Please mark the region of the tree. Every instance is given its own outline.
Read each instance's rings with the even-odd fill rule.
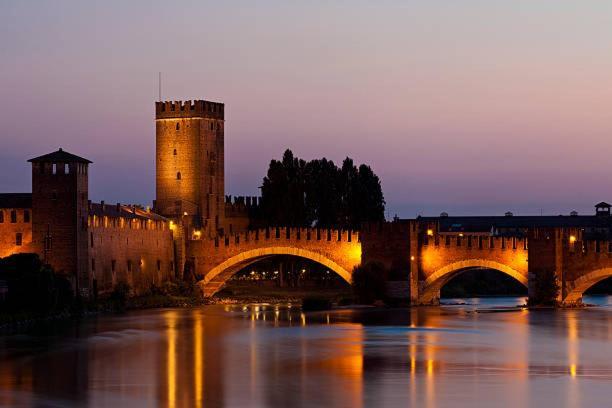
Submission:
[[[530,305],[543,306],[552,306],[556,305],[560,289],[557,278],[553,269],[547,269],[536,272],[535,276],[535,294],[533,294],[529,300]]]
[[[295,157],[289,148],[285,152],[281,161],[272,160],[262,184],[262,202],[264,222],[271,226],[277,225],[298,226],[336,227],[357,229],[365,222],[377,222],[384,221],[384,197],[379,179],[369,166],[362,164],[358,168],[348,156],[339,169],[333,161],[323,158],[306,162]]]
[[[357,301],[363,304],[371,304],[378,300],[382,300],[385,299],[386,293],[386,289],[385,285],[387,272],[383,264],[378,262],[370,262],[366,264],[358,266],[353,272],[352,281],[353,292]]]

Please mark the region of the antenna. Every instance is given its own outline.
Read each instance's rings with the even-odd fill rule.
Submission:
[[[160,103],[162,100],[162,74],[160,71],[158,74],[158,99]]]

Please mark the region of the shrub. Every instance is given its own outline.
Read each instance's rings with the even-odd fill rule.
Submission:
[[[383,264],[378,262],[372,262],[358,266],[354,271],[352,279],[352,285],[354,294],[357,301],[364,304],[372,304],[377,300],[381,300],[385,299],[385,292],[386,270]]]
[[[542,270],[535,274],[535,292],[529,300],[529,305],[540,306],[552,306],[556,305],[560,289],[554,270],[550,269]]]
[[[316,297],[305,297],[302,301],[302,310],[306,311],[310,311],[325,310],[331,309],[332,305],[331,300],[328,298],[320,297]]]

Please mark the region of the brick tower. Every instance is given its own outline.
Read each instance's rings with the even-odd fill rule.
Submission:
[[[170,218],[186,226],[189,234],[198,231],[211,237],[222,231],[224,224],[224,104],[199,100],[181,102],[156,102],[156,199],[154,205],[156,212]]]
[[[33,248],[40,254],[44,262],[49,264],[58,272],[67,274],[73,281],[74,287],[87,296],[89,287],[87,222],[88,216],[88,165],[92,162],[88,160],[64,151],[60,147],[58,151],[28,160],[32,165],[32,232]]]

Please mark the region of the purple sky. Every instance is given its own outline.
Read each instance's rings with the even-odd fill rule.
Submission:
[[[501,214],[509,209],[516,214],[591,212],[593,203],[612,199],[612,1],[514,0],[360,2],[356,1],[263,2],[145,1],[19,1],[0,1],[0,191],[30,191],[30,176],[26,159],[60,147],[93,160],[90,192],[93,200],[149,203],[154,197],[154,101],[157,96],[157,72],[163,71],[163,99],[207,99],[226,102],[226,192],[233,194],[256,194],[271,157],[279,157],[287,146],[306,159],[325,156],[339,162],[347,155],[371,165],[382,180],[389,216],[433,215],[445,210],[451,214]]]

